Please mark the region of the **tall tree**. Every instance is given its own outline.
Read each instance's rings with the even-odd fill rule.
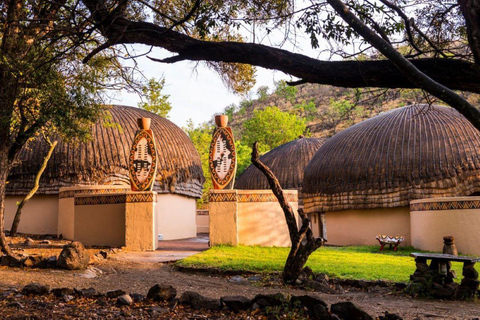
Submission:
[[[115,55],[118,51],[111,49],[103,52],[95,57],[88,66],[78,61],[94,48],[99,36],[85,19],[89,15],[86,9],[80,2],[71,0],[49,1],[31,1],[11,0],[0,2],[0,169],[0,249],[8,255],[12,255],[4,233],[5,196],[8,175],[12,166],[16,165],[18,153],[29,139],[33,138],[39,130],[55,128],[61,136],[70,137],[82,132],[86,137],[90,132],[90,124],[102,114],[102,105],[103,89],[121,88],[128,78],[128,68],[121,68]]]
[[[168,118],[168,114],[172,108],[172,104],[168,101],[169,95],[162,94],[162,91],[165,85],[165,79],[161,78],[160,80],[150,79],[146,85],[142,89],[143,96],[145,97],[146,101],[138,104],[139,107],[165,118]]]

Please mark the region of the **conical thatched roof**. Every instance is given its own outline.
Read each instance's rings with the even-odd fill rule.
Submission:
[[[305,170],[305,177],[303,193],[306,212],[316,212],[369,208],[407,206],[410,200],[422,198],[469,195],[480,190],[480,133],[465,118],[452,108],[441,106],[413,105],[393,110],[357,124],[339,133],[327,141],[317,152]]]
[[[168,120],[142,109],[124,106],[113,106],[109,109],[112,119],[104,120],[111,125],[105,125],[103,120],[99,121],[92,129],[93,140],[87,143],[75,144],[59,141],[55,150],[42,177],[38,194],[57,194],[60,187],[79,185],[118,184],[129,184],[128,171],[128,156],[137,127],[137,118],[148,117],[152,119],[151,128],[154,133],[157,145],[158,163],[157,180],[153,190],[163,193],[173,193],[195,197],[201,197],[204,179],[200,159],[194,146],[186,134],[177,126]],[[47,145],[41,138],[32,142],[21,151],[20,157],[21,163],[13,169],[9,177],[7,187],[7,194],[12,194],[24,195],[32,188],[35,175],[48,149]]]
[[[315,153],[327,139],[321,138],[306,138],[302,137],[282,145],[270,151],[259,159],[271,169],[278,179],[283,189],[296,189],[300,191],[302,186],[304,169]],[[268,182],[263,173],[251,164],[241,175],[237,180],[235,184],[235,189],[270,189]]]

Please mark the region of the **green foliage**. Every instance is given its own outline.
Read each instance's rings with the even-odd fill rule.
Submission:
[[[251,163],[251,153],[252,151],[251,146],[246,145],[242,144],[242,142],[238,140],[235,143],[236,147],[237,157],[237,168],[236,177],[237,177],[242,174],[245,170]]]
[[[268,91],[269,90],[268,86],[261,86],[257,89],[257,93],[258,101],[262,102],[266,100],[268,97],[269,96]]]
[[[229,117],[229,119],[232,119],[234,114],[236,110],[236,105],[232,103],[226,107],[225,108],[223,113]]]
[[[294,105],[294,109],[299,111],[300,113],[305,119],[308,122],[315,120],[317,112],[317,108],[313,99],[307,103],[304,100],[302,103]]]
[[[280,97],[288,101],[293,103],[295,101],[297,92],[299,90],[294,86],[289,86],[284,79],[279,81],[275,82],[276,87],[275,90],[275,94],[276,94]]]
[[[273,106],[265,108],[264,110],[255,110],[253,117],[244,122],[242,134],[242,144],[251,147],[255,141],[259,141],[259,151],[263,153],[283,144],[293,140],[306,132],[306,128],[305,119],[301,119],[294,115],[287,112],[282,112],[278,107]]]
[[[208,203],[208,194],[209,190],[213,188],[213,185],[210,173],[209,166],[209,153],[210,143],[212,138],[212,134],[214,127],[211,123],[205,122],[196,127],[191,119],[187,123],[187,127],[182,129],[186,132],[193,143],[200,156],[202,165],[202,169],[205,177],[205,182],[203,187],[203,191],[202,198],[197,201],[198,206],[202,206]]]
[[[152,78],[147,82],[149,83],[142,88],[143,95],[146,97],[147,102],[142,102],[138,104],[139,107],[165,118],[168,118],[168,114],[172,107],[172,106],[168,100],[169,96],[161,93],[165,85],[165,81],[164,77],[159,80]]]
[[[409,276],[415,271],[415,263],[413,258],[408,255],[412,252],[423,252],[410,247],[400,247],[398,252],[387,249],[379,253],[379,246],[357,246],[355,247],[323,247],[313,253],[306,264],[316,273],[325,273],[329,276],[348,279],[383,280],[402,282],[409,282]],[[188,267],[211,268],[226,270],[261,272],[282,272],[290,248],[247,246],[215,246],[208,250],[180,261],[176,264]],[[457,274],[461,274],[463,267],[461,263],[451,263]],[[475,268],[480,271],[480,266]]]

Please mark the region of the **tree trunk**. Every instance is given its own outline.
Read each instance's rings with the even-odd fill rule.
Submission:
[[[310,222],[303,210],[299,208],[298,213],[302,222],[299,230],[296,219],[292,208],[286,200],[282,189],[274,173],[264,164],[260,160],[256,141],[253,146],[251,159],[253,164],[266,176],[272,191],[276,197],[284,213],[289,232],[291,243],[292,243],[290,252],[285,264],[283,275],[283,280],[287,283],[294,283],[300,275],[306,262],[311,254],[323,244],[325,240],[322,238],[314,238],[312,230],[310,228]]]
[[[10,232],[10,236],[12,237],[16,236],[21,217],[22,210],[24,206],[33,196],[37,191],[39,187],[41,177],[49,161],[58,142],[59,141],[50,142],[47,137],[46,140],[50,147],[42,163],[42,164],[35,177],[34,184],[33,188],[30,191],[20,203],[19,203]]]
[[[7,177],[9,172],[10,166],[8,162],[8,158],[5,148],[0,149],[0,168],[2,168],[0,171],[0,247],[1,251],[10,256],[14,256],[10,248],[5,235],[4,215],[5,209],[5,197]]]

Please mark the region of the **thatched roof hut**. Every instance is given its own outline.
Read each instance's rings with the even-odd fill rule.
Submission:
[[[310,138],[300,137],[300,138],[282,145],[270,151],[259,159],[271,169],[278,179],[283,189],[295,189],[301,191],[303,180],[304,169],[318,149],[322,146],[326,139],[324,138]],[[268,182],[264,175],[255,166],[251,165],[240,175],[235,184],[235,189],[248,189],[252,190],[263,189],[270,189]]]
[[[137,118],[148,117],[152,119],[151,128],[155,135],[158,152],[158,171],[154,191],[161,193],[172,193],[194,197],[201,197],[204,179],[200,159],[194,146],[186,134],[177,126],[170,121],[152,113],[138,108],[123,106],[112,106],[108,111],[111,115],[111,119],[99,121],[92,129],[93,140],[86,143],[76,144],[60,141],[57,146],[42,177],[38,194],[58,194],[59,188],[76,185],[129,184],[128,167],[128,157],[134,135],[137,129]],[[7,195],[25,195],[33,185],[34,178],[48,149],[47,145],[41,138],[32,142],[22,150],[19,158],[20,164],[13,169],[8,179]],[[105,122],[114,125],[104,125]]]
[[[458,112],[451,108],[442,106],[412,105],[393,110],[357,124],[339,133],[327,141],[317,152],[305,170],[303,194],[306,212],[320,212],[355,209],[408,206],[410,200],[421,198],[470,195],[480,190],[480,133]]]

